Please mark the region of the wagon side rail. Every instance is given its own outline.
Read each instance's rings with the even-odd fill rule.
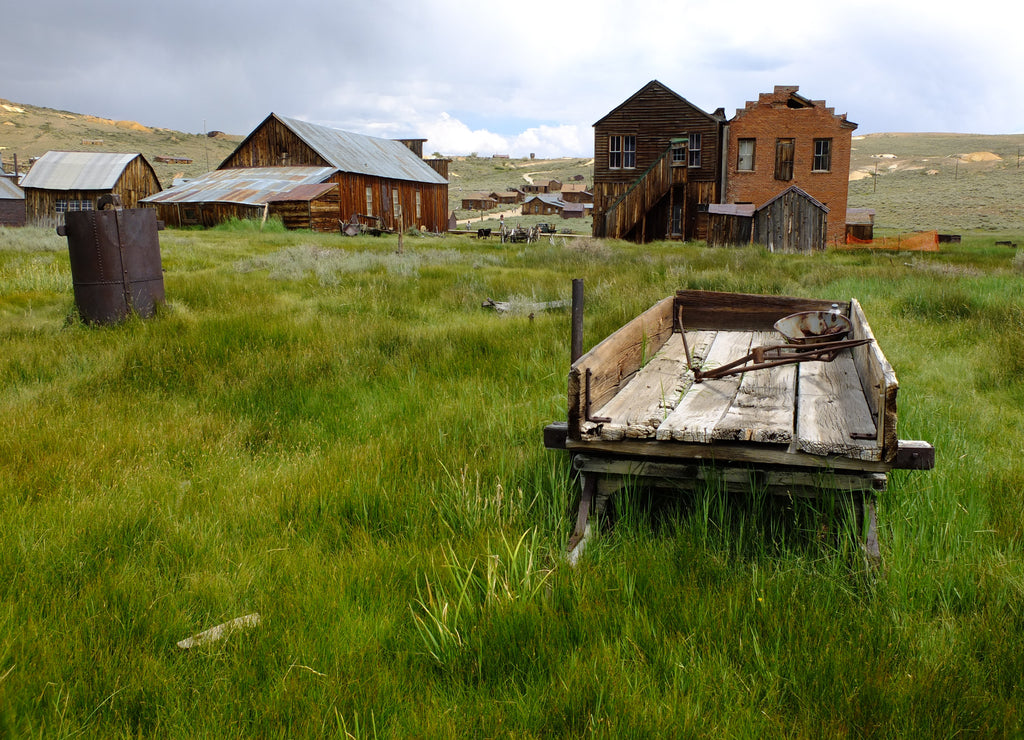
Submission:
[[[570,369],[568,380],[568,437],[573,440],[581,439],[583,425],[594,417],[602,406],[612,399],[636,372],[661,348],[673,332],[673,296],[662,300],[612,334],[574,362]]]

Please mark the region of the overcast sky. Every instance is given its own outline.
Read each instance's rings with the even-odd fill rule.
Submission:
[[[856,133],[903,132],[1024,133],[1024,43],[1020,43],[1024,6],[1016,0],[899,0],[848,2],[801,0],[773,3],[751,0],[291,0],[31,0],[4,3],[0,55],[0,96],[12,101],[191,132],[214,130],[246,135],[271,112],[375,136],[427,138],[426,153],[592,156],[593,123],[654,78],[708,113],[722,106],[728,115],[776,85],[799,85],[802,96],[825,101],[860,126]]]

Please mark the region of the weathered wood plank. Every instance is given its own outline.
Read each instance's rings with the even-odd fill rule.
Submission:
[[[675,311],[678,316],[681,309],[683,325],[689,329],[706,329],[759,331],[772,331],[775,321],[793,313],[812,310],[830,310],[833,301],[788,297],[690,290],[677,291]],[[849,304],[838,301],[841,312],[848,313]]]
[[[870,343],[853,349],[853,356],[865,397],[876,424],[879,444],[882,449],[883,460],[893,460],[898,446],[896,401],[898,389],[898,381],[892,367],[885,357],[876,340]],[[857,339],[868,338],[875,339],[859,301],[851,299],[849,317],[853,327],[852,338]]]
[[[740,376],[727,376],[723,378],[709,380],[693,385],[676,407],[665,419],[657,430],[656,439],[666,441],[670,440],[705,443],[712,441],[715,428],[732,404],[740,385]],[[728,363],[749,353],[752,332],[721,332],[717,333],[704,362],[704,367],[711,368]]]
[[[659,302],[608,337],[578,359],[570,369],[568,383],[568,417],[570,438],[580,440],[587,413],[586,402],[587,371],[590,370],[590,410],[593,415],[614,396],[640,368],[645,357],[657,352],[672,333],[672,297]]]
[[[621,476],[626,478],[637,477],[668,480],[681,489],[697,487],[710,480],[725,484],[730,491],[741,492],[762,489],[777,495],[816,496],[822,491],[883,491],[888,483],[885,473],[869,472],[846,472],[781,469],[754,469],[734,466],[716,467],[694,463],[686,464],[648,460],[628,460],[581,455],[575,455],[572,466],[581,472]]]
[[[688,370],[682,335],[677,333],[672,335],[659,352],[631,378],[622,390],[597,412],[596,416],[612,419],[585,431],[584,438],[597,437],[605,440],[654,438],[658,427],[692,385],[693,376]],[[690,332],[686,340],[699,357],[714,337],[714,332]]]
[[[843,455],[856,459],[876,461],[882,459],[876,428],[861,386],[852,354],[844,350],[831,362],[805,362],[800,364],[798,378],[796,431],[797,435],[796,445],[800,450],[818,455]]]
[[[738,391],[729,410],[721,419],[714,430],[713,438],[717,440],[751,441],[762,443],[789,444],[793,440],[796,379],[796,366],[791,364],[743,373]],[[783,338],[777,332],[753,332],[751,346],[776,346],[783,343]]]

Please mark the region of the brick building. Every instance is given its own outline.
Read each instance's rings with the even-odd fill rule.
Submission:
[[[826,244],[842,243],[844,239],[852,133],[858,125],[847,120],[845,114],[838,115],[822,101],[812,101],[797,94],[798,86],[776,86],[773,92],[760,94],[757,102],[749,102],[728,122],[727,175],[724,203],[749,203],[759,207],[795,185],[828,209],[826,238]]]

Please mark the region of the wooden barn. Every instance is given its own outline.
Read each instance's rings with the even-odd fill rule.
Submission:
[[[593,236],[644,242],[659,239],[682,239],[705,238],[707,225],[706,206],[719,201],[722,190],[721,150],[725,120],[723,109],[709,115],[654,79],[594,124],[595,140]]]
[[[0,226],[24,226],[26,222],[26,208],[24,191],[17,185],[12,177],[0,172]]]
[[[754,204],[710,204],[708,208],[708,217],[707,242],[708,246],[744,246],[750,244],[752,239],[755,210]]]
[[[448,181],[441,173],[447,169],[447,160],[436,160],[436,166],[421,157],[423,139],[392,140],[366,136],[271,114],[225,159],[216,172],[229,172],[225,180],[208,180],[214,173],[204,176],[211,200],[199,201],[193,181],[147,202],[158,208],[167,223],[178,223],[164,216],[187,203],[203,224],[243,213],[259,218],[276,212],[289,214],[285,225],[338,232],[343,224],[355,221],[386,230],[422,229],[437,233],[448,229]],[[291,183],[290,187],[264,186],[258,194],[234,192],[227,201],[220,186],[231,188],[232,176],[237,184],[247,178],[258,182],[264,178]]]
[[[136,208],[142,199],[162,190],[156,174],[149,162],[140,153],[109,153],[50,151],[35,161],[28,173],[22,179],[21,186],[24,191],[27,224],[54,227],[64,223],[64,213],[71,211],[94,210],[100,197],[106,195],[118,195],[124,208]]]
[[[829,208],[798,187],[791,186],[758,208],[755,213],[754,242],[765,245],[772,252],[806,252],[825,250]]]

